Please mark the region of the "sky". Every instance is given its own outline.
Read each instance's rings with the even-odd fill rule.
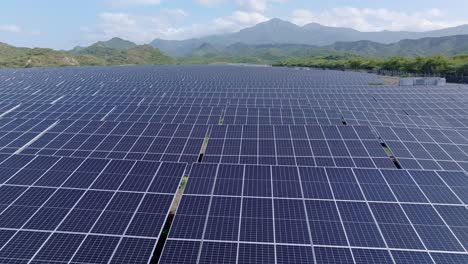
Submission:
[[[234,32],[274,18],[279,18],[300,25],[314,22],[329,26],[349,27],[362,31],[400,30],[415,31],[425,31],[455,26],[468,23],[468,0],[361,0],[357,1],[335,0],[165,0],[15,0],[2,2],[0,6],[0,42],[26,47],[44,47],[58,49],[70,49],[78,45],[84,46],[102,40],[119,37],[141,44],[149,43],[156,38],[178,40]]]

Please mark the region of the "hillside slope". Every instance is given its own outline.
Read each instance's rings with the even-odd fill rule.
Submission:
[[[50,49],[46,49],[36,48],[32,49],[26,48],[19,48],[6,44],[0,43],[0,67],[5,68],[30,67],[59,66],[99,66],[122,65],[134,64],[141,65],[175,64],[176,60],[163,54],[157,49],[149,45],[128,45],[132,42],[118,41],[113,40],[111,43],[99,42],[90,46],[90,47],[75,49],[71,51],[57,51]]]
[[[468,35],[455,35],[457,36],[452,36],[436,38],[425,38],[414,40],[403,40],[393,44],[382,44],[369,41],[347,42],[338,42],[326,48],[336,51],[343,52],[353,52],[370,56],[380,57],[401,56],[428,56],[438,54],[449,56],[464,54],[468,53]]]
[[[203,44],[207,44],[223,48],[238,43],[250,45],[293,44],[309,45],[314,46],[325,46],[334,44],[336,42],[352,42],[365,40],[385,44],[395,43],[402,40],[407,39],[436,38],[457,35],[468,35],[468,25],[463,25],[456,27],[438,30],[423,32],[391,31],[371,32],[363,32],[348,28],[331,27],[313,23],[301,27],[292,23],[278,19],[273,19],[248,28],[244,29],[234,33],[209,36],[201,38],[184,40],[179,41],[156,39],[150,44],[168,55],[175,57],[185,57],[191,54]]]

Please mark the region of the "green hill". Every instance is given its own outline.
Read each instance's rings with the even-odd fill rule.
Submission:
[[[364,40],[376,43],[389,44],[398,42],[407,39],[415,40],[425,38],[435,38],[458,35],[468,35],[468,25],[463,25],[455,27],[423,32],[395,31],[363,32],[350,28],[324,26],[316,23],[299,26],[290,22],[275,18],[244,29],[237,32],[208,36],[200,38],[181,40],[171,40],[155,39],[151,44],[170,56],[181,58],[187,57],[203,44],[208,44],[218,46],[224,48],[237,43],[243,43],[251,46],[277,44],[290,44],[316,46],[331,46],[337,42],[354,42]]]
[[[392,57],[397,56],[408,57],[442,55],[449,56],[454,56],[468,53],[468,35],[458,35],[456,36],[433,38],[426,38],[415,40],[403,40],[393,44],[383,44],[370,41],[344,42],[338,42],[332,45],[326,46],[316,46],[293,44],[247,45],[249,44],[238,43],[225,47],[212,45],[205,43],[181,60],[185,61],[205,63],[222,60],[229,62],[236,62],[255,61],[262,63],[272,63],[283,60],[292,59],[297,59],[311,57],[341,56],[348,57],[356,57],[360,56],[371,57]]]
[[[136,46],[126,49],[117,49],[97,44],[95,44],[87,48],[82,49],[75,55],[86,56],[89,58],[95,58],[100,61],[101,61],[103,65],[114,65],[137,64],[174,64],[175,60],[163,54],[157,49],[149,45]]]
[[[0,43],[0,67],[7,67],[11,68],[22,67],[32,67],[55,66],[76,66],[80,65],[78,59],[72,55],[66,52],[49,49],[36,48],[32,49],[24,48],[19,48],[11,46],[6,44]]]
[[[125,50],[136,47],[138,45],[132,42],[119,38],[113,38],[109,40],[108,41],[100,42],[95,43],[93,46],[101,46],[109,48],[121,50]]]
[[[182,62],[189,63],[209,63],[220,62],[243,63],[250,63],[269,64],[288,59],[321,56],[343,56],[348,57],[353,55],[346,52],[337,52],[331,49],[321,47],[295,44],[281,44],[259,45],[249,45],[241,43],[237,43],[224,48],[217,47],[207,44],[202,45],[188,56],[181,59]]]
[[[438,54],[449,56],[453,56],[468,53],[468,35],[457,35],[453,36],[436,38],[425,38],[414,40],[403,40],[393,44],[382,44],[369,41],[347,42],[338,42],[333,45],[326,47],[327,49],[342,52],[352,52],[368,56],[380,57],[403,56],[407,57],[422,56],[430,56]]]
[[[312,58],[317,58],[330,61],[366,57],[384,58],[397,56],[404,57],[431,56],[437,55],[454,56],[468,54],[468,35],[457,35],[448,37],[432,38],[426,38],[414,40],[404,40],[391,44],[383,44],[370,41],[340,42],[326,46],[315,46],[300,44],[274,44],[250,45],[243,43],[237,43],[227,46],[206,43],[202,43],[190,53],[183,57],[176,60],[164,54],[158,49],[150,45],[139,45],[122,39],[116,38],[103,42],[98,42],[88,47],[78,47],[70,51],[57,51],[49,49],[37,49],[19,48],[0,43],[0,67],[30,67],[53,66],[121,65],[136,64],[140,65],[171,64],[177,63],[192,64],[226,63],[274,64],[282,61],[305,60]]]
[[[26,48],[19,48],[2,43],[0,43],[0,67],[5,68],[40,67],[51,66],[96,66],[127,65],[131,64],[146,65],[173,64],[177,62],[173,59],[163,54],[159,50],[148,45],[143,45],[139,46],[133,43],[119,39],[113,39],[106,42],[99,42],[88,47],[84,47],[76,48],[71,51],[57,51],[50,49],[46,49],[36,48],[32,49]]]

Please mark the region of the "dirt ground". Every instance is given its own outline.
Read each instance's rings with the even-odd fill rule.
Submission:
[[[382,76],[379,77],[384,81],[384,85],[389,86],[398,86],[399,84],[400,78],[398,77]]]

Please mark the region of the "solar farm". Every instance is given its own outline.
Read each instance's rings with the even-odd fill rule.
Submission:
[[[460,85],[400,87],[384,85],[378,76],[364,73],[306,69],[240,66],[147,66],[11,69],[0,70],[0,264],[88,263],[159,263],[163,264],[202,263],[273,263],[277,264],[348,263],[468,263],[468,87]]]

